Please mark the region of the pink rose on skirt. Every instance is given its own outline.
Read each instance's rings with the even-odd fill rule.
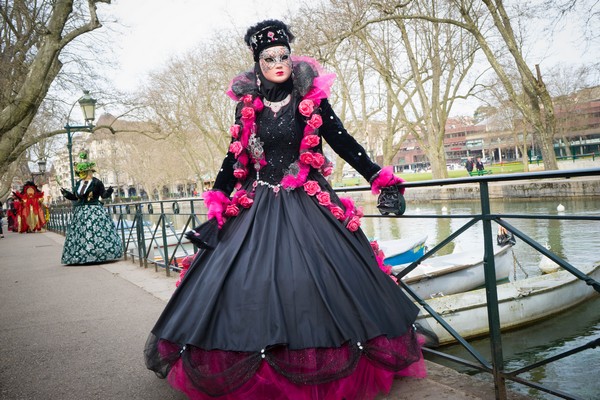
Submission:
[[[321,191],[321,189],[317,181],[308,181],[303,185],[304,189],[309,196],[313,196]]]
[[[330,198],[330,194],[327,192],[321,192],[317,194],[316,197],[320,205],[325,206],[329,206],[331,203]]]
[[[346,226],[348,230],[354,232],[358,230],[361,224],[360,219],[358,216],[352,216]]]
[[[240,210],[239,209],[236,205],[231,204],[227,206],[225,211],[225,215],[229,217],[233,217],[238,215]]]
[[[345,215],[344,211],[341,207],[337,206],[334,206],[330,208],[330,210],[336,219],[341,220],[345,219]]]
[[[241,206],[245,208],[249,208],[251,207],[253,203],[253,199],[249,198],[247,195],[242,195],[244,196],[240,196],[239,201],[238,201]]]

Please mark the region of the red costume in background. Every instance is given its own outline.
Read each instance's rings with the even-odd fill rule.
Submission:
[[[46,220],[44,212],[43,199],[44,193],[38,189],[36,185],[32,182],[26,182],[21,192],[13,192],[15,199],[15,209],[17,217],[17,224],[16,229],[19,233],[40,231],[46,223]]]

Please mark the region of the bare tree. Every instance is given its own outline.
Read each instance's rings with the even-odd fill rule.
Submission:
[[[547,170],[556,170],[557,166],[553,143],[556,127],[553,102],[551,97],[542,78],[539,66],[535,66],[535,71],[527,63],[523,53],[522,44],[522,38],[513,27],[513,19],[520,15],[509,15],[503,0],[452,0],[447,3],[460,13],[460,19],[452,16],[440,17],[423,13],[402,13],[398,11],[388,17],[399,19],[420,19],[438,23],[449,24],[459,27],[472,35],[477,41],[488,61],[503,85],[511,102],[513,102],[533,131],[536,142],[540,145],[544,161],[544,165]],[[390,10],[396,9],[401,10],[406,9],[406,4],[399,4],[393,1],[383,1],[382,5]],[[511,70],[516,70],[519,77],[518,83],[511,79]],[[508,58],[500,59],[502,54],[507,54]],[[526,97],[520,96],[522,92]]]
[[[21,153],[15,151],[36,114],[50,87],[62,69],[63,63],[59,57],[68,45],[87,33],[94,31],[102,26],[97,15],[97,4],[102,3],[110,4],[110,0],[92,0],[82,1],[64,0],[46,1],[42,0],[37,2],[15,1],[5,1],[0,6],[0,46],[2,50],[0,64],[1,87],[0,92],[0,176],[4,174],[9,164],[16,160]]]

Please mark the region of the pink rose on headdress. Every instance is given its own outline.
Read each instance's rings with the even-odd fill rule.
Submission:
[[[229,147],[229,151],[234,154],[236,158],[239,156],[243,149],[243,145],[238,141],[234,141],[236,142],[231,143]]]
[[[336,219],[341,220],[345,219],[345,215],[344,211],[341,207],[337,206],[334,206],[330,208],[330,210]]]
[[[231,134],[233,138],[238,139],[241,128],[241,126],[237,124],[235,124],[230,127],[230,134]]]
[[[330,198],[330,194],[327,192],[321,192],[317,194],[316,197],[320,205],[328,207],[331,203]]]
[[[315,129],[319,128],[322,124],[322,118],[321,116],[317,114],[313,114],[307,123],[311,128]]]
[[[245,105],[249,105],[252,104],[253,100],[252,95],[248,94],[247,94],[242,97],[242,101],[243,101]]]
[[[274,34],[275,36],[274,32],[270,31],[267,34],[267,35],[272,42],[274,39]]]
[[[358,216],[352,216],[346,226],[348,230],[354,232],[358,230],[361,224],[360,219]]]
[[[309,148],[312,147],[319,145],[320,139],[318,135],[311,134],[309,135],[304,136],[303,140],[302,140],[304,145]]]
[[[303,163],[309,165],[313,162],[313,153],[308,151],[306,151],[300,155],[299,160]]]
[[[303,116],[308,117],[313,113],[315,106],[313,101],[309,99],[305,99],[300,102],[299,107],[298,106],[299,111]]]
[[[241,111],[241,115],[242,119],[246,119],[246,120],[255,118],[255,112],[253,108],[251,107],[243,107]]]
[[[307,181],[303,186],[305,191],[309,196],[313,196],[321,191],[321,189],[317,181]]]
[[[319,168],[324,164],[325,159],[323,155],[319,153],[315,152],[313,155],[313,159],[311,163],[311,166],[318,169]]]
[[[241,179],[245,179],[247,176],[247,172],[245,169],[241,168],[236,168],[233,173],[234,177],[241,180]]]
[[[240,196],[239,203],[242,207],[246,208],[250,208],[252,205],[254,200],[250,198],[246,195]]]

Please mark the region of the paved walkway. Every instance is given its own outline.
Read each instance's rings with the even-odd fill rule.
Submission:
[[[71,267],[61,266],[60,261],[64,237],[53,233],[19,234],[5,231],[5,238],[0,240],[0,400],[37,399],[85,400],[89,399],[142,400],[182,400],[186,397],[172,389],[165,380],[157,379],[153,373],[145,368],[142,351],[148,334],[175,287],[176,276],[167,278],[163,271],[156,273],[153,268],[145,269],[130,261],[121,261],[97,265]],[[429,362],[429,378],[421,380],[405,378],[397,381],[390,394],[377,400],[426,399],[494,399],[494,390],[491,385]],[[511,395],[510,400],[524,397]]]

